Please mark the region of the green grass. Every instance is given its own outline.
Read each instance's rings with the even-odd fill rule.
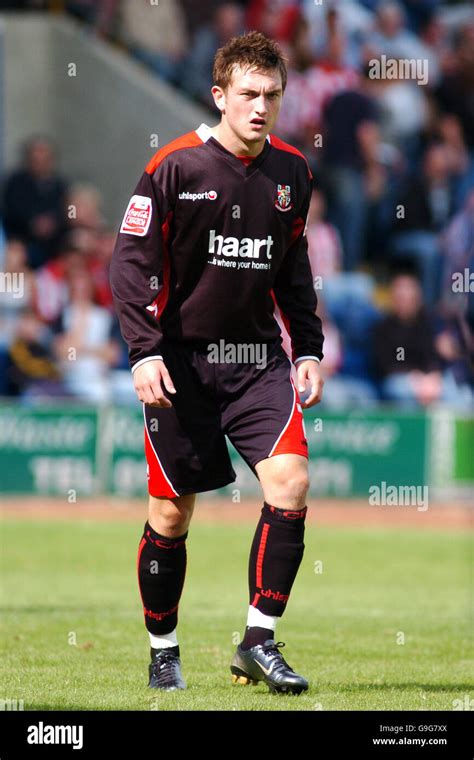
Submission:
[[[227,525],[193,522],[188,539],[188,572],[180,607],[179,638],[187,691],[176,693],[151,692],[146,686],[149,649],[138,594],[135,565],[141,523],[6,521],[2,529],[3,684],[0,698],[24,699],[24,709],[143,710],[452,710],[454,700],[474,696],[469,659],[469,611],[468,538],[459,533],[445,532],[306,527],[305,554],[286,612],[277,629],[277,639],[287,642],[283,652],[293,668],[310,680],[310,691],[298,697],[271,695],[263,683],[255,687],[231,685],[229,663],[245,624],[247,604],[247,556],[255,524]],[[318,559],[323,563],[323,573],[314,573]],[[396,643],[402,632],[406,643]],[[68,643],[75,636],[78,645]]]

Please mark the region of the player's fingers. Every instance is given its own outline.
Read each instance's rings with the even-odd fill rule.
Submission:
[[[153,395],[153,401],[152,405],[155,406],[167,408],[172,406],[171,401],[166,397],[164,393],[161,385],[161,381],[159,380],[150,383],[150,388]]]
[[[148,405],[158,407],[170,407],[172,405],[164,395],[159,381],[155,384],[148,382],[143,382],[134,386],[139,400]]]
[[[161,371],[161,373],[162,379],[166,389],[170,392],[172,393],[176,393],[176,389],[175,388],[172,380],[167,369],[163,363],[163,365]]]
[[[306,389],[306,384],[308,377],[308,371],[305,367],[301,367],[297,369],[297,384],[299,393],[303,393]]]
[[[312,380],[311,392],[307,399],[301,404],[302,408],[308,408],[320,402],[321,401],[324,382],[322,378],[319,376]]]
[[[151,390],[148,385],[146,385],[136,387],[136,392],[139,400],[142,402],[150,405],[154,403],[156,400]]]

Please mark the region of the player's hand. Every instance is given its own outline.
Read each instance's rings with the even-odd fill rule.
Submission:
[[[158,407],[172,407],[172,403],[164,394],[162,383],[167,391],[174,394],[176,390],[163,360],[150,360],[138,367],[133,373],[134,386],[139,400],[151,406]]]
[[[320,372],[319,363],[313,360],[306,360],[298,363],[296,367],[297,377],[297,386],[299,393],[304,393],[308,382],[310,385],[310,394],[306,400],[301,403],[302,408],[308,408],[315,405],[321,401],[324,381]]]

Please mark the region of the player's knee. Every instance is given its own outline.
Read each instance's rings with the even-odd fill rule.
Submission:
[[[275,485],[280,495],[280,500],[286,504],[294,508],[305,505],[306,496],[309,489],[309,477],[307,471],[303,468],[279,473],[277,481]]]
[[[288,487],[289,497],[299,502],[304,502],[309,488],[309,480],[308,473],[304,471],[296,473],[289,478]]]
[[[179,497],[173,500],[167,499],[162,499],[150,496],[149,505],[149,518],[152,525],[159,525],[158,532],[177,533],[187,531],[194,507],[194,497]]]

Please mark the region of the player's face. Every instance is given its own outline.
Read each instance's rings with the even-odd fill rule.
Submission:
[[[238,68],[234,72],[230,83],[225,92],[221,91],[223,97],[218,105],[227,124],[239,139],[248,144],[264,142],[268,134],[272,131],[278,116],[282,100],[282,87],[281,74],[277,69],[269,71],[245,70]]]

